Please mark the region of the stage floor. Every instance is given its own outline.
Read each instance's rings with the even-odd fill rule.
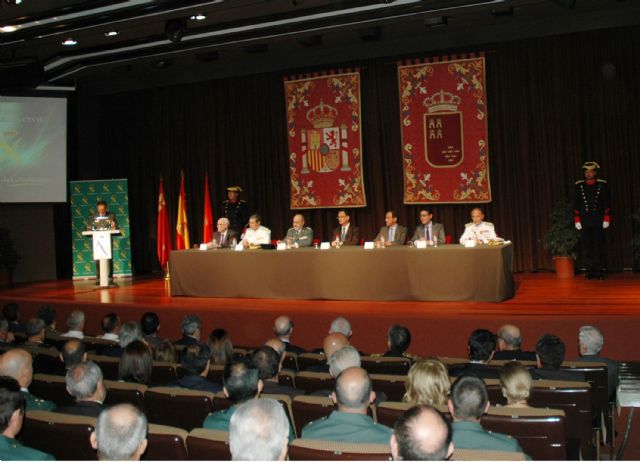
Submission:
[[[40,306],[47,303],[55,306],[58,312],[58,325],[64,330],[64,318],[69,311],[76,308],[85,310],[87,318],[86,333],[99,333],[99,321],[105,313],[117,312],[123,320],[138,320],[143,312],[153,310],[160,315],[163,335],[169,338],[179,338],[179,321],[185,314],[196,314],[202,317],[205,334],[217,326],[229,330],[236,345],[255,345],[270,337],[273,318],[285,313],[295,320],[294,343],[308,348],[319,347],[333,317],[346,316],[352,323],[354,333],[352,342],[362,350],[373,353],[386,350],[385,332],[392,323],[406,324],[413,332],[412,352],[422,355],[466,356],[466,338],[471,330],[481,327],[494,330],[507,321],[521,326],[526,349],[532,349],[538,336],[545,332],[556,333],[566,341],[568,359],[577,355],[577,329],[583,324],[594,324],[604,331],[606,339],[605,352],[614,359],[640,360],[640,350],[635,339],[640,331],[640,275],[632,273],[613,274],[604,281],[586,280],[582,277],[562,280],[549,273],[515,274],[516,294],[512,299],[499,303],[471,302],[417,302],[243,299],[215,298],[170,297],[168,284],[162,278],[149,276],[118,280],[119,289],[98,289],[92,281],[54,281],[24,284],[0,292],[0,303],[19,302],[23,320],[34,315]]]

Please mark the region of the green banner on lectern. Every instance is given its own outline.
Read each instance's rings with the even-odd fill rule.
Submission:
[[[91,228],[91,219],[97,210],[97,202],[102,199],[106,202],[108,211],[115,214],[121,234],[112,236],[113,276],[132,276],[130,231],[128,197],[128,184],[126,179],[117,179],[115,180],[102,180],[76,181],[70,182],[70,190],[72,225],[73,247],[73,279],[79,279],[88,278],[97,276],[94,262],[91,236],[83,236],[82,232]]]

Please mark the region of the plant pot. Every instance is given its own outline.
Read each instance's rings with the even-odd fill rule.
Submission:
[[[555,256],[557,257],[553,257],[556,273],[557,278],[565,279],[569,278],[573,278],[575,275],[575,259],[571,257]]]

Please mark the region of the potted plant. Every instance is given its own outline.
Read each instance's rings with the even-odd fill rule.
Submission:
[[[5,228],[0,228],[0,288],[5,288],[11,286],[11,280],[12,272],[15,267],[20,256],[15,249],[13,241],[11,240],[9,230]]]
[[[632,215],[632,219],[634,223],[635,231],[632,237],[631,244],[633,259],[633,266],[635,271],[640,271],[640,209],[637,209]]]
[[[573,209],[570,203],[565,199],[561,199],[554,206],[550,215],[551,219],[551,225],[547,232],[543,235],[543,245],[552,253],[556,271],[557,278],[572,278],[575,274],[575,249],[579,239],[579,232],[575,229]]]

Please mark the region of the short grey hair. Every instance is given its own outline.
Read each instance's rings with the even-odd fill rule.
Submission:
[[[197,329],[201,328],[201,319],[197,316],[192,315],[188,315],[183,318],[181,325],[181,330],[184,335],[193,335]]]
[[[135,340],[143,340],[143,335],[142,330],[139,324],[134,322],[125,322],[121,327],[119,334],[119,344],[121,348],[125,348],[128,344]]]
[[[67,316],[66,321],[67,325],[70,330],[75,330],[83,323],[85,319],[85,315],[83,311],[79,310],[72,310]]]
[[[130,460],[134,455],[146,437],[147,433],[147,420],[144,414],[137,408],[130,404],[120,404],[103,410],[100,414],[96,423],[95,429],[98,453],[101,460]]]
[[[595,355],[599,354],[603,347],[604,343],[604,337],[600,330],[593,326],[589,325],[584,325],[579,330],[579,340],[580,344],[585,346],[586,350],[585,355]]]
[[[329,333],[341,333],[347,337],[351,336],[352,331],[350,322],[344,317],[338,317],[332,321],[330,328]]]
[[[329,367],[329,371],[332,377],[337,377],[342,371],[351,367],[361,367],[361,358],[357,349],[352,346],[346,346],[333,353],[328,360]]]
[[[224,217],[217,219],[217,224],[226,223],[224,224],[228,225],[230,224],[230,220],[228,218]]]
[[[99,366],[92,361],[87,361],[76,365],[68,370],[66,376],[66,386],[71,395],[77,400],[81,400],[86,398],[95,394],[99,383],[103,380],[103,375]]]
[[[279,460],[284,445],[288,444],[289,431],[289,422],[280,403],[274,399],[263,398],[250,400],[239,406],[230,419],[229,442],[233,460],[243,460],[247,461],[262,460]]]

